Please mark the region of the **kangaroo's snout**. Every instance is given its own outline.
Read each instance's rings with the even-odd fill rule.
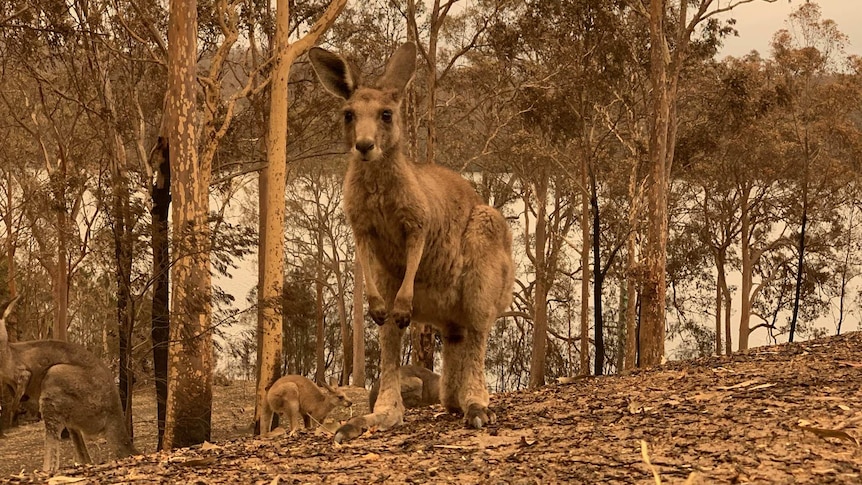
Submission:
[[[358,140],[355,145],[356,150],[360,152],[363,157],[367,157],[369,153],[375,148],[375,144],[373,140]]]

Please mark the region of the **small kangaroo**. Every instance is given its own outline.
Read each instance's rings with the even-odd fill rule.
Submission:
[[[285,416],[290,427],[290,435],[294,435],[298,430],[301,416],[305,428],[310,428],[313,420],[318,423],[322,423],[335,406],[352,407],[352,402],[340,391],[333,388],[327,384],[323,383],[325,391],[320,389],[316,384],[304,376],[296,375],[288,375],[280,378],[268,388],[266,398],[261,417],[261,434],[271,431],[273,415],[277,412],[284,421]]]
[[[416,365],[406,365],[399,368],[399,374],[401,382],[401,395],[404,406],[408,409],[430,406],[440,403],[440,375],[424,367]],[[369,394],[369,408],[373,409],[379,393],[379,381],[374,383]]]
[[[5,322],[17,303],[17,297],[5,306],[0,323],[0,379],[15,388],[18,402],[25,397],[38,404],[45,428],[45,450],[43,468],[47,473],[59,470],[62,431],[67,430],[73,442],[77,461],[81,463],[92,463],[84,437],[104,434],[119,459],[138,453],[134,447],[126,428],[118,390],[114,383],[112,374],[105,364],[81,346],[67,342],[55,340],[28,341],[9,343]]]
[[[379,397],[371,414],[353,418],[336,432],[335,442],[353,439],[372,426],[382,430],[402,424],[404,410],[398,369],[403,332],[413,318],[436,327],[443,339],[440,400],[451,413],[463,414],[467,425],[479,429],[497,419],[489,407],[489,394],[485,383],[484,366],[488,336],[495,320],[511,304],[514,279],[511,230],[500,212],[484,203],[471,184],[455,172],[431,163],[419,165],[404,155],[402,103],[406,87],[414,76],[417,52],[415,44],[407,42],[394,51],[380,79],[367,85],[343,57],[318,47],[308,51],[312,67],[324,88],[344,100],[342,111],[346,143],[349,150],[348,166],[344,182],[344,209],[354,235],[357,258],[367,276],[366,287],[370,316],[380,326],[381,372]]]

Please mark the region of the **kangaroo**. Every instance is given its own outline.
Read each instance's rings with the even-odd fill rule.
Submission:
[[[444,339],[440,400],[451,413],[463,414],[467,425],[478,429],[497,420],[493,412],[488,409],[489,397],[484,378],[484,365],[488,336],[495,319],[511,304],[514,281],[511,232],[505,219],[497,210],[485,204],[468,181],[454,172],[434,164],[417,165],[404,156],[402,104],[405,89],[415,72],[416,45],[406,42],[393,53],[380,80],[365,85],[350,64],[340,56],[318,47],[308,52],[313,69],[324,88],[345,101],[342,111],[349,161],[344,183],[344,209],[355,238],[357,258],[367,276],[366,286],[370,317],[380,326],[381,372],[379,397],[371,414],[352,418],[336,432],[335,442],[353,439],[372,426],[382,430],[402,424],[404,409],[399,368],[402,335],[412,319],[432,324]]]
[[[326,393],[313,382],[304,376],[296,375],[288,375],[280,378],[268,388],[261,418],[262,429],[261,434],[271,431],[273,414],[278,413],[283,420],[286,415],[290,428],[290,435],[295,434],[299,428],[299,422],[301,416],[305,428],[311,428],[312,420],[321,423],[335,406],[350,407],[353,403],[340,391],[335,389],[323,382]]]
[[[399,368],[399,375],[401,383],[401,394],[403,403],[406,409],[424,407],[440,403],[440,375],[435,373],[424,367],[415,365],[406,365]],[[379,393],[379,382],[375,382],[369,394],[369,408],[373,409]]]
[[[0,323],[0,379],[16,388],[16,401],[26,398],[38,404],[45,428],[45,450],[43,468],[47,473],[59,470],[59,456],[63,431],[67,430],[74,446],[77,462],[82,463],[92,463],[83,437],[104,434],[119,459],[134,454],[138,454],[127,431],[118,390],[113,383],[113,377],[107,366],[81,346],[71,343],[55,340],[28,341],[9,343],[5,322],[17,303],[17,298],[5,306]]]

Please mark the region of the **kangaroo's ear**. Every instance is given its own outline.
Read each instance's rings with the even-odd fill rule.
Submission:
[[[5,322],[14,309],[16,304],[20,297],[20,294],[7,303],[3,312],[2,316],[2,320],[5,325]]]
[[[308,53],[313,68],[318,78],[326,89],[333,94],[344,99],[349,99],[358,86],[358,80],[348,62],[338,55],[318,47],[314,47]]]
[[[415,44],[410,41],[398,47],[388,62],[384,73],[379,82],[381,88],[397,89],[400,92],[404,90],[409,82],[411,81],[415,72],[417,49]]]

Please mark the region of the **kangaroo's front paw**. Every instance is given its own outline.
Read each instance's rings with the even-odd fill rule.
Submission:
[[[378,297],[376,298],[368,297],[369,309],[369,315],[375,323],[382,326],[385,322],[387,314],[383,300]]]
[[[407,301],[396,299],[392,309],[388,315],[399,328],[402,329],[408,327],[411,322],[412,314],[412,301],[407,299]]]
[[[336,432],[334,438],[335,443],[341,444],[342,443],[354,439],[362,434],[362,429],[358,426],[349,422],[340,427]]]
[[[496,423],[496,415],[491,409],[477,404],[471,404],[468,409],[465,415],[465,422],[466,426],[477,429],[480,429],[487,425]]]

